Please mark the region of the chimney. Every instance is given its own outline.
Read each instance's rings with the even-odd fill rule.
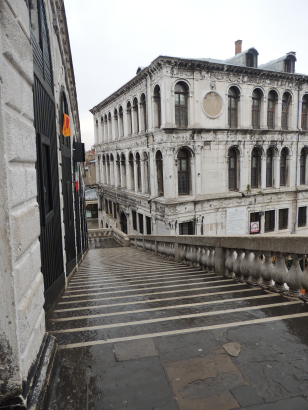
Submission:
[[[242,51],[242,40],[237,40],[235,43],[235,55],[241,53]]]

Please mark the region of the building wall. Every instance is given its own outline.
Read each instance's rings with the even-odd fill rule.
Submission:
[[[92,109],[94,120],[97,175],[103,191],[103,197],[114,201],[127,216],[129,232],[135,232],[132,228],[132,209],[152,218],[152,233],[169,234],[179,233],[179,223],[193,221],[196,234],[226,234],[232,224],[231,210],[236,207],[241,211],[244,233],[250,233],[250,213],[275,210],[275,233],[308,232],[307,227],[297,228],[298,206],[308,206],[308,191],[307,158],[308,138],[307,131],[301,129],[302,99],[308,93],[307,78],[283,73],[271,73],[256,69],[245,69],[233,66],[225,70],[225,65],[196,62],[195,67],[184,59],[168,58],[157,58],[148,68],[142,71],[129,83]],[[189,153],[190,183],[189,195],[178,196],[177,154],[182,147]],[[179,82],[186,84],[188,121],[186,128],[177,128],[175,121],[175,85]],[[146,152],[149,170],[149,190],[139,189],[136,183],[136,163],[137,153],[142,157]],[[228,94],[230,87],[236,87],[239,93],[238,110],[238,128],[230,129],[228,118]],[[231,147],[238,151],[238,190],[230,190],[228,183],[228,154]],[[251,188],[251,162],[252,150],[256,147],[260,150],[261,172],[261,182],[257,188]],[[252,118],[252,93],[256,88],[261,92],[260,129],[253,129]],[[268,96],[273,89],[278,95],[275,116],[275,126],[273,130],[268,129],[267,118]],[[164,195],[158,198],[156,151],[162,152]],[[273,186],[266,188],[266,155],[269,148],[273,148]],[[287,162],[288,174],[286,186],[280,185],[280,160],[283,147],[288,150]],[[287,130],[282,129],[282,98],[285,91],[291,95]],[[124,154],[126,163],[126,187],[118,176],[117,157]],[[300,184],[300,151],[306,149],[306,184]],[[287,229],[279,229],[279,209],[289,208]],[[159,85],[161,94],[161,127],[157,123],[157,104],[155,98],[155,90]],[[132,110],[132,130],[130,130],[130,117],[127,108],[128,101],[133,107],[136,97],[138,101],[139,127],[138,133],[136,110]],[[116,222],[110,216],[106,216],[103,199],[100,218],[109,225]],[[144,127],[142,96],[146,99],[147,122]],[[121,128],[119,114],[121,106],[123,110],[124,135],[118,132]],[[134,179],[132,175],[129,158],[130,153],[134,159]],[[264,214],[261,218],[261,233],[264,233]],[[145,179],[143,172],[141,163],[141,180]]]
[[[21,395],[29,379],[30,372],[36,362],[45,332],[44,287],[39,237],[41,230],[36,166],[37,158],[36,131],[34,127],[33,91],[34,76],[33,51],[30,41],[30,31],[29,12],[26,0],[0,0],[0,182],[0,352],[0,407],[3,399],[13,399]],[[80,130],[74,78],[73,74],[65,16],[64,6],[53,0],[44,0],[52,55],[57,134],[54,136],[59,143],[60,128],[59,101],[61,87],[65,87],[69,108],[72,135],[80,142]],[[61,195],[61,227],[64,251],[64,239],[63,202],[61,178],[61,153],[58,149],[59,188]],[[83,164],[81,164],[81,175],[83,175]],[[65,254],[63,250],[63,259],[65,267]],[[79,184],[84,188],[82,179]],[[72,182],[72,193],[75,186]]]
[[[33,65],[32,48],[30,44],[29,19],[28,10],[24,0],[0,1],[0,61],[1,67],[0,124],[1,130],[0,149],[0,277],[0,401],[4,396],[21,394],[22,384],[27,378],[29,369],[35,360],[38,353],[45,330],[44,297],[43,277],[40,268],[40,247],[38,237],[40,233],[39,212],[36,198],[37,192],[35,163],[36,159],[36,135],[33,126],[33,97],[32,93],[33,75]]]

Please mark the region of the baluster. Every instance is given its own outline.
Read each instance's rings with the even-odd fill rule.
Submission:
[[[215,265],[215,251],[213,247],[209,247],[210,251],[208,261],[208,267],[210,272],[214,271]]]
[[[208,248],[209,247],[205,247],[203,251],[203,253],[201,257],[201,263],[202,269],[207,271],[208,264],[208,260],[210,252]]]
[[[201,248],[199,247],[197,247],[196,254],[196,261],[195,265],[196,267],[200,267],[202,253],[201,252]]]
[[[194,258],[194,254],[193,247],[191,246],[189,246],[187,254],[186,253],[187,264],[192,265],[193,265]]]
[[[243,276],[240,269],[240,265],[244,257],[244,253],[240,249],[236,249],[237,257],[233,265],[234,276],[234,280],[238,282],[244,282],[243,277]]]
[[[302,274],[302,279],[301,284],[303,289],[305,289],[305,293],[302,295],[302,299],[307,302],[308,302],[308,263]],[[305,255],[304,256],[305,258]]]
[[[234,277],[233,266],[236,259],[237,255],[234,249],[229,249],[228,251],[228,255],[225,262],[226,271],[225,273],[225,277],[229,278],[233,278]]]
[[[260,285],[261,281],[261,268],[263,264],[263,260],[261,258],[262,254],[259,253],[261,252],[256,251],[252,263],[251,272],[251,276],[250,283],[255,286],[256,286]]]
[[[254,256],[254,255],[251,251],[247,250],[244,250],[244,256],[240,264],[240,272],[243,276],[243,278],[244,282],[249,283],[250,283],[251,279],[250,280],[251,273],[252,263]]]
[[[286,284],[288,285],[289,289],[286,293],[288,296],[293,297],[299,297],[301,294],[301,286],[302,272],[301,268],[299,264],[299,256],[296,254],[291,254],[292,260],[293,260],[292,265],[289,271],[288,272],[286,280]]]
[[[179,259],[180,263],[182,263],[183,264],[186,258],[186,246],[184,245],[179,245]]]
[[[275,285],[273,286],[273,290],[279,293],[284,292],[286,289],[284,284],[285,284],[288,273],[288,270],[286,266],[285,261],[284,254],[281,252],[277,252],[275,256],[276,264],[275,262],[274,273],[273,278],[275,282]]]
[[[273,285],[273,281],[274,273],[275,268],[272,262],[272,255],[271,251],[265,251],[263,252],[265,259],[264,263],[261,266],[261,275],[262,279],[261,286],[266,289],[270,289]]]

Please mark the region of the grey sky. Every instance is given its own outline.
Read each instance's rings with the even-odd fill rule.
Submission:
[[[158,0],[154,1],[130,0],[105,1],[99,0],[65,0],[65,4],[76,80],[82,136],[88,150],[94,142],[93,118],[89,110],[134,77],[138,66],[147,66],[159,55],[193,58],[210,58],[225,59],[234,55],[234,40],[243,39],[243,50],[254,46],[259,51],[259,65],[281,56],[290,51],[295,51],[297,57],[296,72],[308,74],[307,24],[308,10],[308,0],[295,0],[291,1],[281,0],[210,0]]]

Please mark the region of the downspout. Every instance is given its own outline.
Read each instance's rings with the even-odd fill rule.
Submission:
[[[298,87],[298,100],[297,119],[297,124],[298,134],[297,138],[296,157],[296,176],[295,185],[296,193],[295,191],[296,196],[295,200],[296,208],[294,225],[293,230],[294,235],[296,232],[296,227],[298,215],[298,156],[299,138],[300,134],[299,133],[300,129],[299,125],[300,125],[299,121],[300,121],[299,115],[300,103],[300,94],[301,84],[299,84]]]

